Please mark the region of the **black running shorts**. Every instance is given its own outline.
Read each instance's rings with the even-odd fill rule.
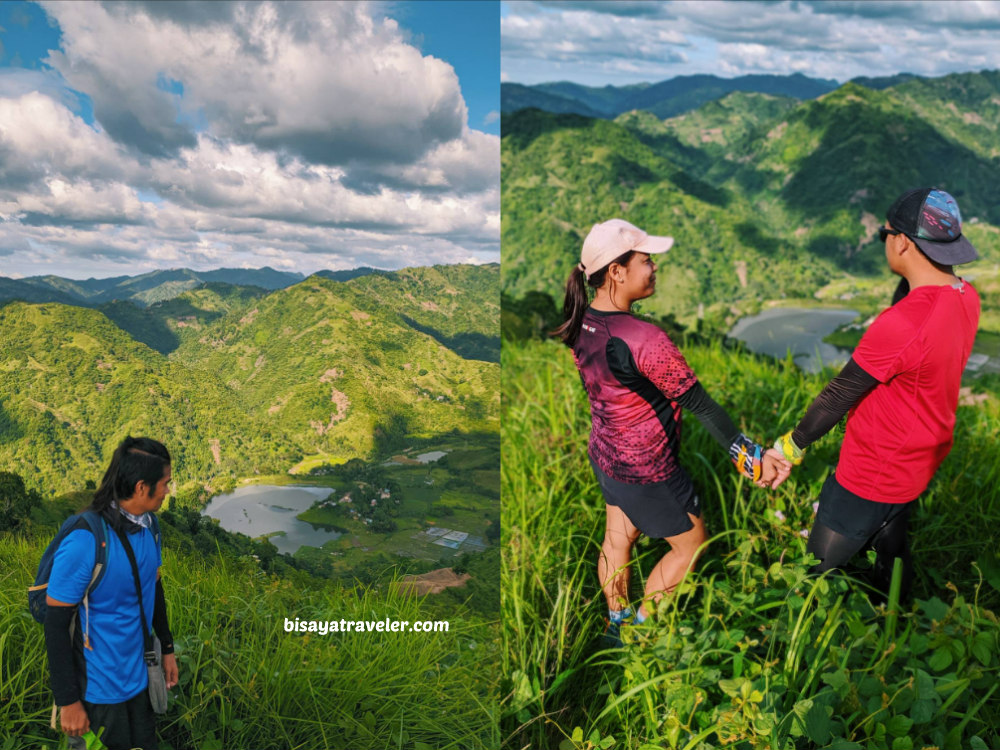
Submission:
[[[898,515],[908,510],[909,503],[886,503],[868,500],[848,491],[836,481],[835,474],[830,474],[821,489],[816,521],[848,538],[860,541],[866,541],[881,528]]]
[[[591,458],[591,464],[607,504],[619,507],[637,529],[651,538],[669,538],[691,530],[694,526],[687,514],[701,517],[701,511],[698,497],[692,482],[681,466],[667,480],[646,484],[631,484],[618,481],[605,474]]]

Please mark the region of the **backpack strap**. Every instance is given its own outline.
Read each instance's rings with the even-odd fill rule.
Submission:
[[[95,538],[95,563],[90,582],[85,590],[82,602],[84,607],[86,618],[84,629],[84,648],[92,650],[89,640],[89,593],[97,584],[106,570],[107,564],[107,525],[102,515],[92,511],[86,511],[80,515]]]

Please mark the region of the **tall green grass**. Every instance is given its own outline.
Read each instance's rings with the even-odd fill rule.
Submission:
[[[596,580],[596,562],[603,533],[603,501],[586,459],[590,409],[568,350],[555,342],[505,342],[503,354],[503,521],[506,537],[502,567],[503,729],[506,748],[810,748],[1000,747],[1000,701],[996,692],[998,623],[992,611],[1000,601],[993,529],[1000,520],[997,400],[959,410],[955,450],[913,512],[911,538],[917,565],[914,605],[900,606],[897,589],[887,607],[872,608],[862,583],[838,573],[810,577],[802,530],[809,529],[819,488],[836,461],[842,434],[838,429],[810,449],[806,461],[778,491],[767,493],[738,478],[723,452],[690,416],[686,421],[681,458],[699,490],[711,538],[697,568],[647,625],[626,629],[626,648],[599,651],[605,604]],[[771,439],[794,425],[830,375],[805,375],[790,362],[773,362],[713,344],[681,346],[705,387],[752,436]],[[642,578],[666,550],[665,542],[644,540],[637,546],[632,598],[638,599]]]
[[[211,750],[226,748],[299,749],[338,748],[493,748],[499,746],[497,706],[498,629],[456,608],[453,616],[444,618],[424,600],[398,594],[388,581],[375,588],[347,588],[325,581],[310,586],[262,574],[251,560],[220,556],[212,558],[172,554],[166,548],[163,574],[180,670],[180,684],[172,692],[171,707],[158,723],[163,748]],[[42,627],[32,620],[26,608],[26,590],[48,537],[26,538],[0,535],[0,749],[59,747],[60,735],[48,728],[51,705]],[[284,632],[284,617],[308,620],[450,620],[448,633],[330,633],[325,635]]]

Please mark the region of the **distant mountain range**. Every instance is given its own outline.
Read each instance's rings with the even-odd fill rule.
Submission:
[[[450,432],[497,432],[499,408],[499,265],[448,266],[365,273],[340,282],[317,274],[278,290],[211,281],[145,308],[120,300],[92,308],[78,304],[8,301],[0,305],[0,468],[14,471],[45,493],[76,488],[104,461],[112,446],[126,434],[151,434],[167,442],[175,456],[175,474],[180,482],[285,471],[307,455],[341,458],[378,456],[415,438]],[[73,282],[96,298],[100,290]],[[113,287],[129,289],[128,279],[117,279]]]
[[[657,83],[622,86],[589,87],[569,82],[544,83],[530,86],[514,83],[501,83],[501,112],[509,113],[525,108],[535,108],[555,113],[569,113],[612,119],[623,113],[635,110],[649,111],[661,118],[671,117],[697,108],[734,91],[761,93],[799,99],[812,99],[830,92],[840,86],[835,80],[811,78],[801,74],[788,75],[750,75],[733,78],[723,78],[713,75],[680,76]],[[879,86],[887,79],[866,79]]]
[[[777,94],[735,91],[667,120],[646,109],[630,110],[612,120],[528,109],[502,116],[502,202],[503,292],[516,298],[540,290],[558,299],[590,225],[618,215],[652,232],[675,236],[675,247],[661,260],[657,295],[643,304],[644,310],[692,317],[699,309],[716,310],[721,322],[740,301],[809,295],[846,272],[860,274],[884,273],[884,253],[876,231],[891,201],[906,188],[934,184],[955,194],[962,207],[966,231],[986,260],[1000,261],[1000,207],[994,199],[1000,188],[1000,71],[987,71],[926,79],[905,75],[874,82],[874,88],[851,82],[806,101]],[[646,86],[629,92],[632,102],[654,87]],[[574,91],[561,84],[563,95]]]
[[[19,299],[32,302],[57,302],[94,306],[113,301],[130,301],[142,306],[173,298],[184,292],[206,283],[219,282],[234,285],[249,285],[271,290],[287,287],[304,279],[304,274],[277,271],[267,267],[259,269],[220,269],[212,271],[195,271],[188,269],[177,269],[156,271],[134,276],[123,276],[99,279],[75,280],[53,275],[37,276],[15,280],[0,277],[0,299]],[[356,269],[364,273],[372,269]]]

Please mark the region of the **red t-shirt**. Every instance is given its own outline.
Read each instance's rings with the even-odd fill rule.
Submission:
[[[972,349],[980,312],[978,292],[966,281],[954,286],[922,286],[910,291],[904,299],[881,313],[867,330],[852,355],[857,364],[880,382],[850,412],[836,473],[837,481],[850,492],[875,502],[902,503],[914,500],[925,488],[951,448],[961,377]]]

